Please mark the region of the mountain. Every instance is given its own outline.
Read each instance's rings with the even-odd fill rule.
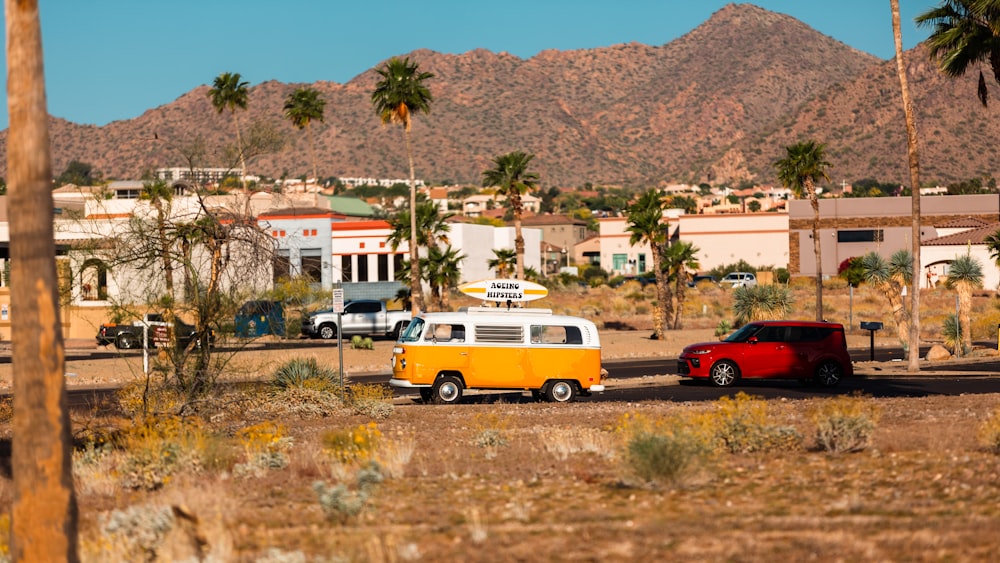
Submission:
[[[729,4],[688,34],[661,46],[632,44],[573,51],[544,51],[528,59],[478,49],[456,56],[421,49],[406,55],[435,77],[428,82],[434,97],[431,114],[415,116],[412,133],[417,176],[429,181],[477,184],[495,156],[517,149],[535,154],[534,168],[548,186],[613,185],[655,185],[678,182],[775,181],[772,163],[783,155],[783,147],[807,137],[826,143],[835,179],[877,178],[881,181],[907,181],[905,133],[894,63],[860,52],[816,31],[795,19],[746,4]],[[150,168],[189,165],[185,155],[198,139],[214,154],[236,137],[231,115],[213,110],[204,85],[138,117],[98,127],[51,119],[53,170],[60,173],[72,159],[91,163],[107,177],[134,179]],[[919,47],[907,55],[915,105],[919,113],[924,179],[945,181],[992,174],[991,158],[981,150],[1000,140],[1000,121],[977,105],[972,80],[945,80]],[[409,175],[399,126],[382,127],[369,102],[378,75],[371,69],[344,84],[321,82],[310,84],[327,100],[325,121],[311,126],[321,176],[403,178]],[[300,85],[269,81],[250,88],[248,110],[239,114],[244,133],[252,122],[270,123],[289,140],[283,151],[251,160],[249,171],[271,177],[304,175],[310,168],[305,133],[293,128],[281,114],[285,97]],[[0,163],[6,164],[6,131],[0,133]],[[223,165],[218,158],[203,165]]]

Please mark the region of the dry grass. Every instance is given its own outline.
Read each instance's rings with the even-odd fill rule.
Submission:
[[[143,530],[152,515],[175,514],[168,532],[153,537],[160,560],[190,558],[192,550],[213,561],[294,560],[400,561],[589,560],[990,560],[1000,543],[988,530],[1000,528],[1000,457],[995,451],[1000,394],[877,399],[878,417],[862,452],[833,454],[819,448],[815,415],[824,406],[823,399],[767,401],[763,415],[753,403],[742,417],[733,416],[733,402],[585,402],[563,405],[541,403],[434,406],[399,403],[380,419],[340,406],[302,407],[318,397],[295,396],[290,409],[277,394],[247,399],[249,404],[199,422],[196,444],[177,446],[201,459],[177,468],[150,490],[128,486],[128,446],[82,450],[74,457],[74,476],[80,509],[81,553],[83,561],[130,560],[137,545],[120,530]],[[773,449],[718,449],[682,477],[650,486],[633,479],[627,461],[622,420],[699,424],[718,420],[719,413],[793,431],[805,439]],[[358,512],[349,518],[333,519],[320,503],[314,482],[359,494],[358,474],[375,461],[382,480],[368,487]],[[620,311],[605,290],[591,290],[581,305],[554,295],[552,308],[576,315],[588,307],[600,311],[599,320],[645,330],[641,315]],[[687,318],[690,325],[711,329],[719,320],[713,309],[727,310],[728,293],[712,288],[691,295],[687,305],[706,314]],[[80,440],[112,436],[133,424],[130,419],[74,416]],[[855,326],[862,312],[889,322],[877,298],[859,290],[853,297]],[[0,480],[0,508],[8,513],[13,499],[9,476]],[[924,299],[930,308],[954,303],[950,295],[934,290]],[[808,317],[807,289],[797,291],[796,317]],[[994,298],[982,297],[976,308],[985,316],[998,314]],[[848,295],[831,293],[828,302],[843,318]],[[257,464],[255,471],[238,471],[240,465],[264,458],[282,463]],[[137,528],[108,529],[111,519]],[[623,295],[621,301],[649,305],[649,301]],[[220,396],[220,405],[238,405],[242,402]],[[9,423],[0,428],[9,437]]]
[[[878,400],[881,416],[864,452],[834,455],[821,450],[812,438],[791,446],[735,455],[723,447],[679,477],[650,486],[632,478],[625,451],[628,426],[718,423],[720,413],[731,418],[734,402],[686,403],[467,404],[451,407],[399,404],[390,418],[376,423],[345,411],[326,419],[285,417],[280,424],[203,425],[200,430],[225,442],[233,454],[225,461],[179,469],[156,490],[132,490],[119,472],[128,452],[80,453],[76,462],[83,560],[102,561],[112,552],[128,558],[134,537],[155,542],[161,555],[185,553],[194,538],[204,538],[203,554],[225,562],[300,555],[351,560],[523,560],[590,559],[798,560],[807,558],[861,560],[938,559],[987,560],[1000,544],[987,530],[1000,525],[1000,457],[982,441],[978,428],[995,431],[1000,394]],[[356,493],[358,474],[371,460],[384,465],[381,481],[369,488],[358,513],[346,519],[329,518],[312,487],[317,480]],[[817,436],[814,415],[827,400],[769,401],[765,423],[794,429],[803,436]],[[139,532],[167,508],[192,516],[193,520],[178,517],[153,540]],[[278,446],[288,462],[241,473],[236,467]],[[109,518],[133,526],[109,531]],[[757,420],[756,405],[747,415]]]

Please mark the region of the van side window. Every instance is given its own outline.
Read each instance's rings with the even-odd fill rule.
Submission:
[[[484,325],[480,324],[475,326],[475,338],[477,342],[484,343],[524,343],[523,326],[519,325],[510,326],[498,325]]]
[[[533,325],[531,327],[532,343],[549,344],[567,344],[582,345],[583,341],[580,328],[576,326]]]
[[[424,337],[425,340],[432,340],[438,342],[465,342],[465,326],[462,324],[430,324]]]

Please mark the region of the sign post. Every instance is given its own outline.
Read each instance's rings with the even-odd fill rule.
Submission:
[[[342,315],[345,309],[344,296],[344,289],[340,287],[332,289],[332,295],[333,301],[332,306],[333,312],[337,313],[337,328],[339,363],[339,371],[341,392],[343,397],[344,387],[344,373],[343,350],[343,341],[341,329],[342,325]]]

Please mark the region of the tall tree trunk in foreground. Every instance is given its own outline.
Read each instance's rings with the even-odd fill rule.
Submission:
[[[897,71],[900,83],[907,134],[908,163],[910,172],[912,205],[911,209],[912,219],[911,236],[912,254],[911,299],[910,312],[911,316],[908,346],[908,371],[915,372],[919,370],[919,336],[920,332],[919,313],[921,248],[920,223],[920,197],[918,143],[914,113],[910,96],[903,57],[899,8],[899,0],[889,0],[892,13],[892,24],[896,56]]]
[[[12,364],[14,407],[12,457],[14,496],[11,526],[11,556],[14,561],[78,561],[77,508],[73,487],[71,460],[71,435],[64,381],[65,356],[59,316],[53,228],[53,203],[40,25],[37,0],[5,0],[9,129],[8,140],[8,176],[10,199]]]

